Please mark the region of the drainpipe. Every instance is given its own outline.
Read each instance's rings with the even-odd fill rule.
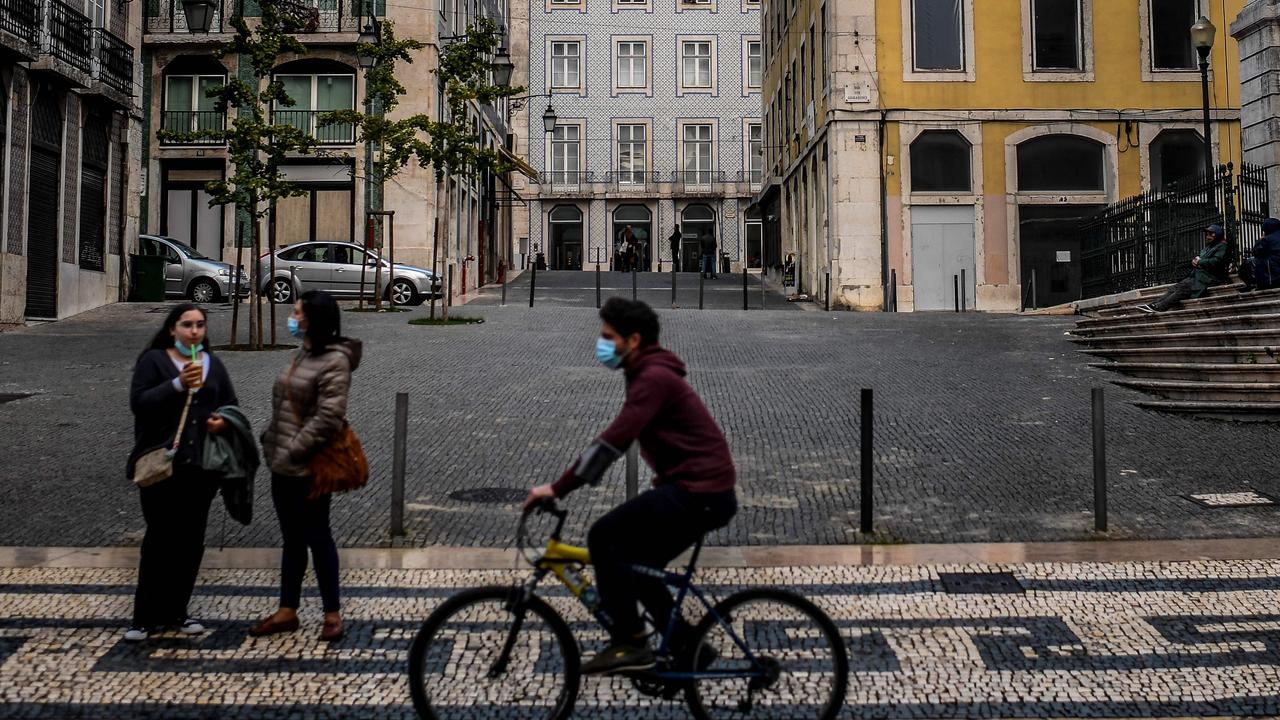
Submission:
[[[885,151],[887,116],[887,112],[881,109],[878,126],[879,162],[879,184],[881,224],[882,277],[883,299],[882,311],[888,312],[891,289],[887,284],[890,275],[889,266],[887,225],[888,221],[887,204],[887,181],[885,171]]]
[[[839,279],[834,270],[833,223],[832,217],[834,204],[833,197],[833,187],[832,168],[830,164],[831,153],[830,149],[831,133],[828,131],[824,144],[824,154],[826,190],[826,232],[827,254],[827,270],[830,281],[825,289],[828,295],[825,299],[828,306],[834,307],[830,296],[833,287],[840,288]],[[832,117],[828,111],[828,118]]]

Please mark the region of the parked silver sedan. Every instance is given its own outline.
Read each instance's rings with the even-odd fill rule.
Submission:
[[[205,256],[187,244],[169,237],[153,235],[139,235],[139,254],[146,256],[157,256],[166,258],[165,281],[165,294],[170,297],[186,297],[197,303],[209,303],[230,297],[233,284],[232,265]],[[247,296],[249,287],[247,276],[241,270],[239,283],[241,296]]]
[[[340,299],[355,299],[361,296],[362,281],[366,298],[375,297],[375,292],[399,305],[417,305],[434,294],[440,296],[441,283],[430,270],[399,264],[395,265],[394,277],[387,261],[353,243],[325,241],[313,241],[291,245],[275,252],[275,274],[271,275],[270,254],[264,254],[260,259],[260,275],[263,279],[262,290],[279,303],[291,303],[294,296],[294,278],[301,290],[324,289]],[[379,263],[381,267],[381,282],[375,287]]]

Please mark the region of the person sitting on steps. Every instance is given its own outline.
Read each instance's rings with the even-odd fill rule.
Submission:
[[[1250,292],[1254,290],[1262,290],[1280,287],[1280,219],[1267,218],[1262,225],[1263,237],[1253,247],[1251,257],[1240,261],[1239,276],[1244,285],[1239,292]]]
[[[1206,247],[1191,262],[1192,268],[1190,273],[1156,301],[1149,304],[1138,305],[1136,309],[1148,313],[1160,313],[1176,308],[1185,300],[1201,297],[1210,287],[1225,283],[1229,276],[1230,256],[1224,230],[1221,225],[1213,224],[1205,228]]]

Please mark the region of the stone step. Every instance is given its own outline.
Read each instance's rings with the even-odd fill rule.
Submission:
[[[1259,315],[1280,313],[1280,296],[1255,301],[1252,294],[1242,296],[1242,302],[1237,304],[1221,304],[1202,306],[1193,306],[1183,309],[1162,313],[1157,316],[1160,321],[1177,321],[1189,319],[1228,317],[1235,315]],[[1090,330],[1123,326],[1128,324],[1151,322],[1153,315],[1134,310],[1126,314],[1084,319],[1077,322],[1077,329]]]
[[[1133,379],[1112,380],[1114,384],[1158,396],[1168,400],[1235,403],[1280,403],[1280,383],[1244,383]]]
[[[1090,338],[1073,338],[1073,342],[1097,349],[1190,347],[1280,346],[1280,328],[1264,328],[1249,330],[1219,330],[1141,335],[1125,335]]]
[[[1280,288],[1243,293],[1239,293],[1240,283],[1218,286],[1209,289],[1204,297],[1183,301],[1180,309],[1198,309],[1242,302],[1254,302],[1269,299],[1280,299]],[[1164,288],[1140,299],[1098,309],[1094,314],[1099,317],[1114,317],[1120,315],[1131,315],[1137,312],[1134,306],[1157,299],[1163,294]]]
[[[1171,319],[1162,314],[1157,315],[1145,314],[1145,321],[1134,321],[1130,323],[1105,327],[1077,328],[1072,334],[1090,339],[1130,335],[1160,335],[1174,333],[1195,332],[1205,330],[1248,330],[1280,328],[1280,314],[1230,315],[1223,317]]]
[[[1144,347],[1103,349],[1097,348],[1083,348],[1081,352],[1117,363],[1202,364],[1230,364],[1273,363],[1280,359],[1280,347],[1253,346],[1216,347]]]
[[[1280,420],[1280,403],[1265,402],[1253,403],[1157,400],[1141,401],[1134,404],[1141,408],[1155,411],[1193,416],[1199,418],[1225,420],[1244,422],[1272,422]]]
[[[1169,380],[1203,382],[1253,383],[1280,383],[1280,363],[1268,362],[1264,364],[1225,363],[1127,362],[1090,363],[1093,368],[1115,372],[1132,377],[1156,380]]]

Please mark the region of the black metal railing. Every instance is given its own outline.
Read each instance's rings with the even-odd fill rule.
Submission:
[[[285,5],[290,14],[300,23],[298,34],[343,32],[358,33],[365,26],[371,4],[370,0],[293,0]],[[181,0],[149,0],[146,9],[146,31],[152,33],[187,33],[188,28]],[[235,32],[229,21],[236,11],[235,0],[218,0],[210,29],[212,33]]]
[[[37,39],[40,26],[40,4],[34,0],[0,0],[0,29],[33,44]]]
[[[134,49],[127,43],[105,29],[98,28],[93,30],[95,78],[115,89],[128,95],[133,95]]]
[[[41,50],[86,73],[90,71],[92,64],[92,56],[91,23],[90,19],[61,0],[46,0],[47,13]]]
[[[146,33],[189,33],[189,28],[181,0],[149,0],[144,7]],[[212,19],[209,32],[214,33],[231,32],[229,6],[237,0],[217,0]]]
[[[752,192],[757,192],[763,187],[764,177],[763,169],[746,170],[739,173],[738,182],[749,187]]]
[[[226,114],[220,111],[171,111],[165,110],[162,114],[161,126],[164,130],[175,133],[190,133],[207,130],[225,130]],[[180,145],[222,145],[224,141],[206,138],[192,139],[182,139],[169,138],[162,140],[163,144]]]
[[[675,192],[679,194],[712,194],[717,192],[722,179],[718,171],[708,170],[683,170],[675,172]]]
[[[272,115],[272,123],[279,125],[289,125],[313,136],[320,145],[350,145],[355,143],[354,125],[348,123],[334,123],[324,124],[320,122],[323,116],[330,114],[333,110],[275,110]]]
[[[545,179],[542,185],[542,191],[559,194],[569,194],[582,192],[584,187],[590,188],[593,178],[593,173],[589,171],[573,170],[552,170],[542,174]]]
[[[652,192],[660,181],[660,174],[655,171],[633,170],[618,170],[609,173],[607,181],[614,192]]]
[[[1265,169],[1245,164],[1237,177],[1231,164],[1220,166],[1212,177],[1195,176],[1174,184],[1164,192],[1154,191],[1131,197],[1109,206],[1081,223],[1082,251],[1082,297],[1089,298],[1173,282],[1185,276],[1192,260],[1204,244],[1204,228],[1210,224],[1222,224],[1238,258],[1241,248],[1246,255],[1262,235],[1261,224],[1268,214]]]

